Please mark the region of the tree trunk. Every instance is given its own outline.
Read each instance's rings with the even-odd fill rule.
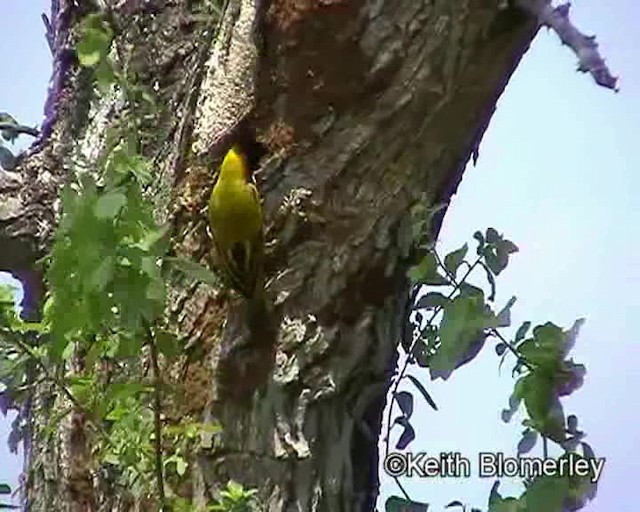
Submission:
[[[173,223],[175,252],[203,262],[211,249],[203,210],[212,186],[213,168],[236,135],[247,126],[269,150],[257,180],[264,198],[268,246],[268,292],[275,300],[276,335],[244,350],[237,349],[243,328],[236,301],[208,286],[173,283],[169,316],[175,328],[206,355],[188,367],[183,394],[175,414],[189,413],[220,421],[224,429],[220,443],[199,453],[192,467],[192,496],[203,505],[229,478],[258,489],[265,511],[374,511],[378,490],[378,439],[387,388],[405,318],[408,287],[405,277],[411,254],[410,208],[426,193],[432,203],[449,202],[466,164],[475,151],[506,83],[537,30],[537,24],[517,10],[494,0],[303,0],[229,0],[216,38],[211,17],[196,15],[201,3],[187,0],[153,2],[122,2],[112,14],[124,64],[135,70],[144,84],[155,89],[165,109],[153,122],[156,138],[147,145],[148,156],[155,158],[156,186],[152,192],[159,218]],[[42,286],[33,262],[47,251],[57,216],[59,187],[76,151],[93,160],[104,141],[104,131],[122,104],[117,94],[93,94],[90,80],[70,56],[82,11],[70,0],[59,0],[54,7],[55,70],[41,139],[20,162],[19,172],[0,174],[1,232],[0,270],[11,271],[28,284],[25,303],[29,311],[37,308]],[[50,407],[45,388],[31,402],[26,495],[29,510],[129,510],[132,506],[105,488],[100,475],[88,471],[88,443],[78,433],[83,418],[72,417],[58,436],[47,441],[40,434]]]

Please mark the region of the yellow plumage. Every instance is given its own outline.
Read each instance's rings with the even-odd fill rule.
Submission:
[[[263,237],[263,217],[260,196],[252,178],[246,158],[238,147],[234,146],[226,155],[221,165],[219,174],[209,200],[208,215],[219,266],[228,285],[247,298],[252,298],[263,289],[262,270],[264,246]]]

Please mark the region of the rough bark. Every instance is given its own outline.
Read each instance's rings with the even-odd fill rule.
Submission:
[[[270,247],[267,264],[277,320],[276,341],[234,352],[241,327],[236,304],[225,294],[201,285],[173,284],[170,313],[173,325],[195,345],[203,346],[206,357],[189,366],[179,413],[189,412],[221,421],[224,429],[221,442],[197,455],[192,476],[192,494],[200,504],[230,478],[258,489],[265,510],[372,511],[378,491],[377,443],[388,380],[404,320],[407,286],[404,276],[412,254],[408,210],[426,192],[433,202],[447,202],[459,183],[465,165],[476,149],[506,83],[537,30],[537,24],[519,11],[492,0],[304,0],[230,0],[217,39],[207,20],[194,15],[197,2],[180,0],[158,2],[124,2],[114,13],[126,59],[147,85],[157,84],[161,102],[168,107],[156,121],[158,139],[147,149],[157,162],[158,184],[153,193],[159,217],[173,223],[175,251],[203,262],[211,249],[202,212],[212,184],[210,170],[241,125],[249,123],[270,151],[258,179],[264,198]],[[117,96],[93,95],[85,75],[69,60],[68,49],[74,39],[70,31],[81,15],[73,1],[60,0],[57,11],[57,77],[51,92],[56,106],[38,144],[23,159],[16,173],[1,175],[0,268],[32,280],[26,303],[34,307],[40,294],[33,261],[47,251],[57,212],[57,196],[76,143],[85,156],[94,158],[113,112],[121,107]],[[73,497],[73,479],[79,477],[68,456],[76,441],[73,424],[47,443],[41,440],[33,423],[26,494],[30,510],[96,510]],[[102,485],[99,475],[86,472],[102,510],[126,510],[130,507]],[[46,393],[35,398],[32,416],[40,421],[47,410]],[[257,384],[256,394],[238,399],[238,392]]]

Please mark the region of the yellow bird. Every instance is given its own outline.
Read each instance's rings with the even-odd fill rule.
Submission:
[[[263,290],[263,255],[264,251],[263,228],[263,215],[260,196],[254,182],[247,160],[240,147],[236,145],[229,150],[221,165],[219,174],[211,194],[208,207],[209,220],[220,269],[228,285],[246,298],[253,298]]]

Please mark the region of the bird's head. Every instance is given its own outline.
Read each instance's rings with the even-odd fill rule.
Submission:
[[[250,170],[247,164],[246,158],[238,145],[233,145],[224,158],[220,170],[220,178],[227,180],[237,180],[248,181],[250,177]]]

